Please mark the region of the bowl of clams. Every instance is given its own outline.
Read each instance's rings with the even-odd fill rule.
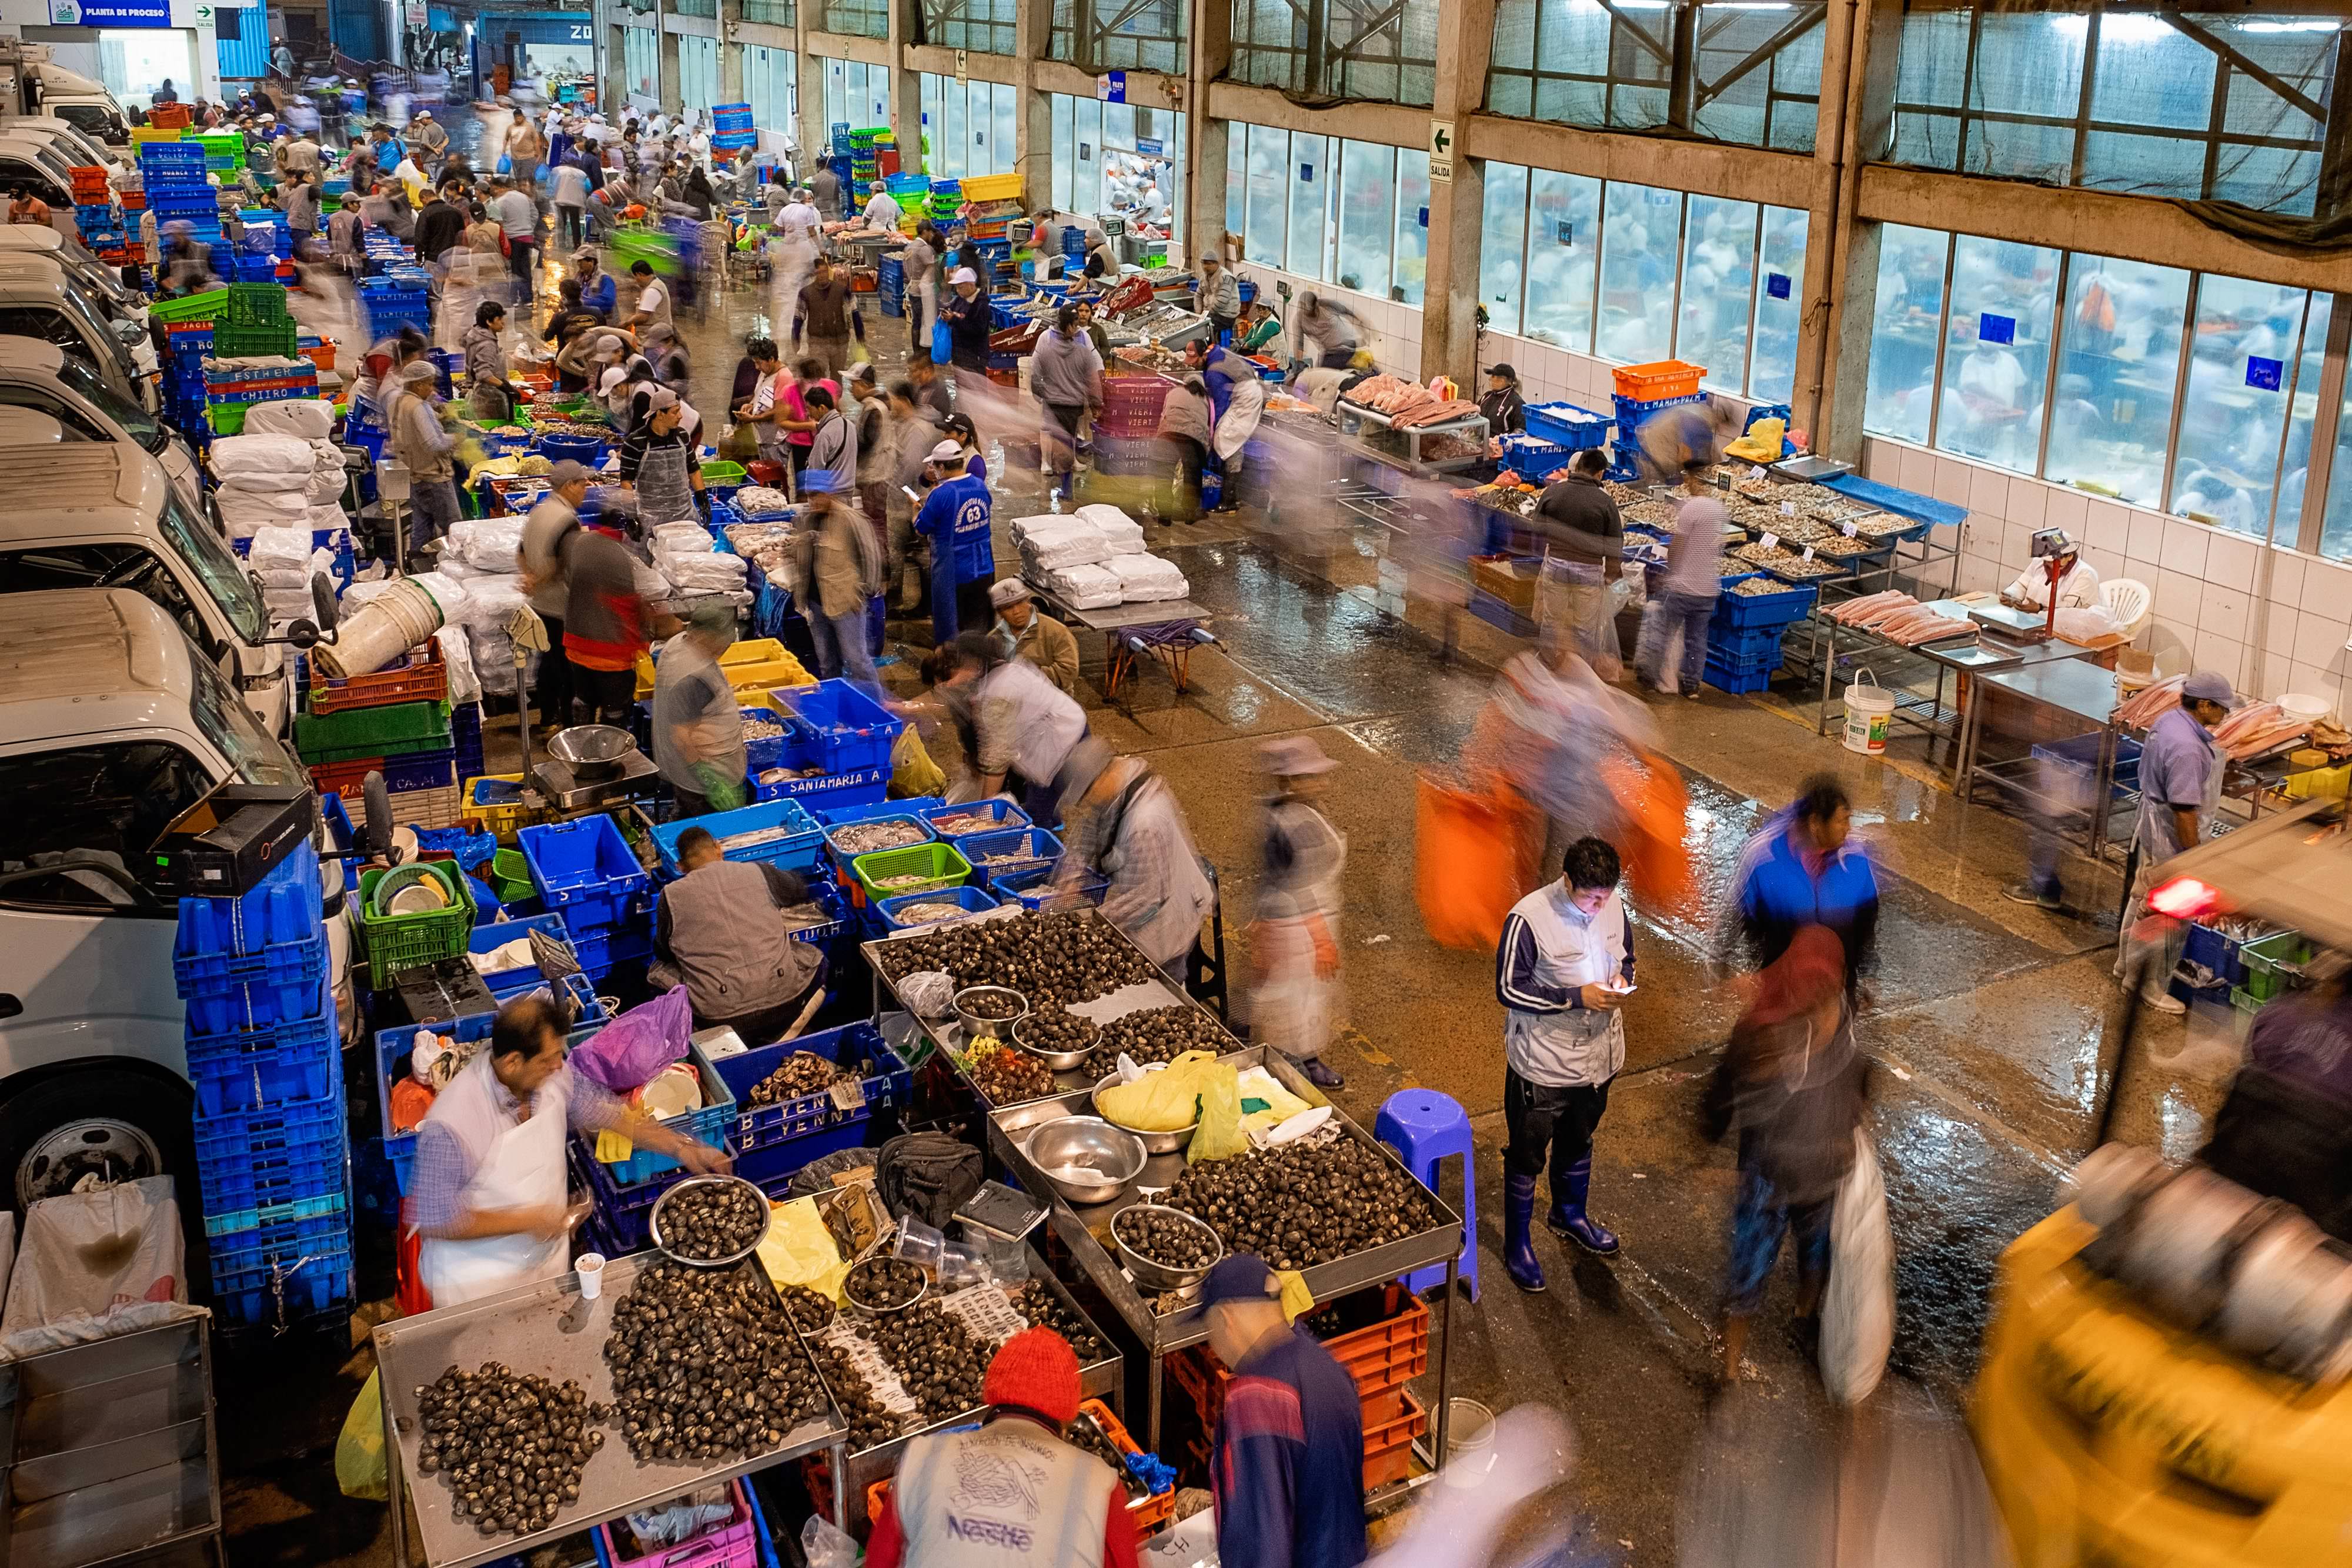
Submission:
[[[1184,1292],[1195,1288],[1223,1255],[1223,1245],[1215,1228],[1183,1210],[1154,1204],[1137,1204],[1118,1211],[1108,1228],[1119,1259],[1138,1283],[1151,1291]]]
[[[672,1259],[695,1268],[720,1269],[740,1262],[754,1251],[767,1233],[772,1217],[767,1197],[753,1183],[734,1176],[691,1176],[668,1188],[655,1204],[649,1221],[650,1237],[655,1247]]]

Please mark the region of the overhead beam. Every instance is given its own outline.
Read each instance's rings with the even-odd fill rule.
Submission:
[[[1459,122],[1462,149],[1466,156],[1743,201],[1769,201],[1790,206],[1805,204],[1813,161],[1809,155],[1691,140],[1597,131],[1476,112]],[[1397,144],[1421,146],[1419,135]],[[1426,117],[1412,116],[1425,128]]]
[[[1698,100],[1703,104],[1717,99],[1756,68],[1823,21],[1825,13],[1818,10],[1809,16],[1801,16],[1785,26],[1739,61],[1723,77],[1711,83],[1702,79],[1697,84]]]
[[[1308,109],[1292,101],[1281,90],[1220,79],[1209,85],[1208,111],[1216,117],[1314,134],[1418,148],[1425,144],[1432,110],[1371,103],[1345,103],[1327,109]]]
[[[804,34],[806,53],[823,57],[887,67],[893,65],[893,51],[890,40],[866,37],[863,36],[809,31]],[[804,5],[813,0],[803,0]]]
[[[2164,17],[2173,27],[2230,64],[2233,69],[2251,78],[2275,95],[2323,125],[2328,118],[2327,106],[2309,96],[2200,24],[2168,9]]]

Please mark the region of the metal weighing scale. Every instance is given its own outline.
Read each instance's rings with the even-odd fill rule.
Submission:
[[[1995,601],[1970,607],[1968,617],[1991,637],[2012,645],[2034,644],[2049,641],[2052,634],[2045,612],[2019,609]]]
[[[614,777],[586,782],[579,781],[569,766],[551,757],[536,765],[530,774],[533,786],[557,810],[568,812],[591,810],[635,794],[641,786],[658,776],[654,760],[641,750],[634,750],[622,759],[622,771]]]

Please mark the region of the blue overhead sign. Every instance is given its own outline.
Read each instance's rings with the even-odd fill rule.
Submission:
[[[1113,70],[1097,78],[1097,97],[1101,101],[1123,104],[1127,102],[1127,78],[1125,70]]]
[[[117,28],[167,28],[172,26],[169,0],[49,0],[48,11],[52,25]]]

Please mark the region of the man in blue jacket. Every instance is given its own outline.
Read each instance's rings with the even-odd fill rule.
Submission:
[[[1779,959],[1800,929],[1811,925],[1828,925],[1843,942],[1849,990],[1873,963],[1881,902],[1871,862],[1859,845],[1851,842],[1852,806],[1843,786],[1823,774],[1808,781],[1792,805],[1773,817],[1744,850],[1718,945],[1718,958],[1731,964],[1745,956],[1759,972]]]
[[[985,631],[993,619],[989,595],[995,573],[991,532],[992,497],[985,481],[967,472],[966,452],[955,440],[946,439],[933,446],[925,468],[934,486],[916,516],[914,528],[930,540],[932,556],[932,619],[935,647],[946,647],[964,627]]]
[[[1212,1349],[1234,1374],[1209,1458],[1222,1568],[1354,1568],[1369,1555],[1363,1497],[1362,1402],[1353,1379],[1320,1343],[1286,1321],[1276,1275],[1262,1260],[1237,1253],[1213,1266],[1203,1282],[1202,1297]]]

